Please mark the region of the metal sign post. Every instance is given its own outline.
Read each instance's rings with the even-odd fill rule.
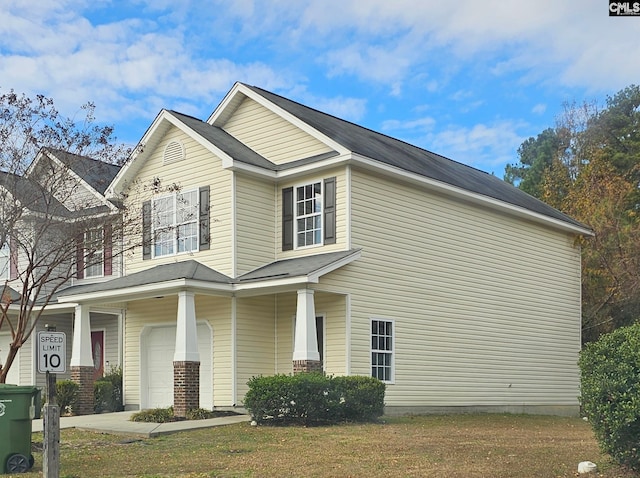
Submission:
[[[44,407],[43,420],[44,437],[43,442],[43,478],[59,478],[60,460],[60,411],[56,401],[56,373],[66,373],[66,335],[62,332],[55,332],[55,327],[47,327],[47,331],[38,331],[38,372],[46,374],[46,393],[47,401]]]

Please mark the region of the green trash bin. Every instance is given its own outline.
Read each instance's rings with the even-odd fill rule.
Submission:
[[[5,384],[0,384],[0,471],[4,473],[20,473],[28,471],[33,465],[34,459],[31,450],[32,419],[40,417],[41,399],[41,390],[32,386],[21,386]]]

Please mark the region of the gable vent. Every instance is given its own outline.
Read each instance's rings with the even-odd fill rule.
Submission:
[[[165,148],[163,160],[164,164],[171,163],[183,160],[185,156],[184,152],[184,148],[181,142],[175,141],[170,141]]]

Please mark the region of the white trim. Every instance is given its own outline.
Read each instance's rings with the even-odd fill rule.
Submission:
[[[231,362],[232,360],[231,369],[231,403],[233,407],[238,403],[237,390],[237,299],[234,295],[231,302]]]
[[[345,180],[346,184],[345,189],[346,205],[345,203],[346,213],[346,247],[349,251],[352,247],[352,180],[352,165],[347,165],[345,169]],[[337,189],[336,194],[337,196]]]
[[[371,371],[373,367],[371,357],[374,351],[371,345],[372,332],[371,330],[373,321],[392,323],[391,347],[392,347],[390,352],[391,358],[391,363],[390,370],[391,376],[390,380],[382,380],[388,384],[395,384],[396,368],[396,338],[397,334],[396,325],[396,321],[393,319],[377,317],[371,317],[369,321],[369,329],[368,333],[369,341],[369,375],[372,376]],[[376,349],[376,351],[387,352],[383,350]]]
[[[233,104],[236,96],[240,94],[254,101],[287,121],[329,147],[343,154],[349,152],[346,148],[331,138],[321,133],[317,130],[293,115],[283,109],[263,96],[244,85],[237,82],[219,105],[210,116],[207,120],[208,124],[215,125],[218,119],[222,117],[227,107]]]
[[[109,201],[106,200],[106,197],[101,194],[90,185],[69,166],[64,165],[59,158],[46,149],[44,152],[48,158],[55,162],[60,167],[69,172],[79,185],[81,185],[104,205],[108,206],[112,212],[117,212],[118,208]],[[29,167],[25,176],[29,176],[32,170],[35,169],[35,164],[43,155],[41,150]],[[93,158],[88,158],[96,161]]]
[[[176,293],[180,290],[188,289],[198,293],[217,295],[251,295],[252,292],[267,293],[277,290],[291,290],[291,288],[311,284],[316,284],[320,281],[320,277],[354,261],[361,257],[361,251],[357,250],[345,257],[306,275],[266,280],[258,279],[252,282],[245,282],[237,284],[225,284],[189,279],[176,279],[169,281],[147,284],[106,291],[101,291],[73,294],[58,298],[61,309],[68,309],[68,304],[81,302],[86,303],[90,302],[103,303],[109,300],[117,300],[126,301],[157,297],[161,295]]]
[[[105,192],[105,197],[115,197],[127,187],[126,180],[129,176],[137,177],[137,172],[142,166],[147,157],[155,148],[157,141],[151,144],[151,140],[155,138],[156,134],[162,136],[169,126],[174,126],[223,161],[230,161],[232,158],[212,143],[204,138],[180,120],[168,110],[162,109],[152,124],[141,139],[127,162],[118,173]]]
[[[515,205],[452,185],[389,165],[380,162],[360,155],[354,154],[352,159],[355,163],[365,167],[365,168],[383,172],[388,175],[394,175],[407,181],[420,184],[445,193],[449,196],[457,197],[474,203],[481,204],[490,208],[506,211],[517,216],[523,217],[536,222],[546,223],[560,229],[577,234],[592,236],[593,232],[587,228],[583,228],[561,220]]]
[[[90,328],[90,333],[97,332],[103,332],[103,345],[102,343],[103,349],[102,356],[103,362],[102,366],[103,372],[103,376],[109,372],[106,368],[106,352],[107,334],[107,330],[105,327],[95,328]],[[91,345],[93,345],[93,341],[91,341]],[[92,357],[93,355],[93,347],[92,349]],[[95,360],[94,362],[94,369],[95,367]],[[92,310],[91,312],[96,312]]]
[[[199,220],[199,210],[200,205],[199,188],[195,187],[182,191],[178,191],[168,194],[160,195],[151,199],[151,232],[152,240],[151,247],[152,259],[169,257],[183,255],[190,255],[200,250]],[[196,242],[196,248],[179,252],[178,249],[179,243],[177,234],[179,227],[188,224],[196,224],[196,230],[195,238]],[[195,194],[196,201],[194,205],[189,204],[189,207],[193,207],[196,212],[193,219],[189,221],[178,223],[177,216],[179,207],[178,200],[178,195],[182,196]],[[158,216],[156,209],[156,203],[169,198],[172,198],[172,223],[167,226],[163,226],[156,229],[155,223]],[[156,231],[161,231],[163,230],[168,231],[172,233],[173,252],[168,254],[156,255]]]
[[[298,183],[293,186],[293,234],[294,250],[305,250],[322,246],[324,245],[324,197],[325,191],[323,178],[318,180],[312,180]],[[320,188],[320,211],[307,214],[298,215],[298,190],[310,186],[314,189],[316,184],[319,184]],[[302,218],[304,219],[313,217],[320,216],[320,227],[319,231],[320,235],[320,240],[311,244],[299,245],[298,242],[299,237],[298,220]],[[308,198],[304,198],[302,202],[312,200],[315,206],[316,199],[315,196]],[[315,232],[315,229],[310,230]]]
[[[351,375],[351,362],[352,356],[351,352],[352,346],[351,341],[352,337],[351,330],[352,322],[351,299],[351,293],[347,293],[345,296],[345,361],[346,359],[345,368],[345,373],[347,376]]]
[[[237,277],[237,263],[238,259],[236,254],[237,250],[237,201],[237,179],[236,174],[233,170],[231,173],[232,188],[231,193],[231,227],[232,231],[231,244],[231,258],[232,262],[231,267],[233,277]]]

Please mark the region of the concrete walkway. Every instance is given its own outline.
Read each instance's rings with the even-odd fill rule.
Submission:
[[[61,417],[60,422],[60,428],[75,428],[89,431],[145,437],[152,437],[160,435],[203,428],[208,428],[218,426],[250,421],[250,415],[237,415],[201,420],[188,420],[166,423],[151,423],[130,421],[131,415],[137,412],[129,411],[110,413],[93,415]],[[32,423],[32,432],[43,432],[43,419],[35,419]]]

